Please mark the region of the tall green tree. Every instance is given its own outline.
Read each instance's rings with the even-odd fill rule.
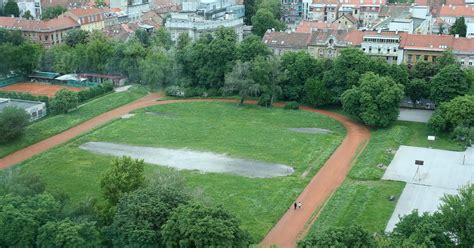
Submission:
[[[426,82],[430,82],[433,76],[434,77],[438,72],[438,68],[435,63],[430,62],[426,61],[420,61],[415,64],[412,68],[410,72],[412,78],[425,80]]]
[[[438,104],[443,102],[448,101],[458,96],[466,94],[469,89],[469,84],[467,81],[465,72],[456,64],[452,64],[442,69],[432,80],[431,86],[430,99],[434,101]]]
[[[12,141],[22,135],[25,129],[29,122],[30,117],[28,113],[24,110],[20,108],[9,106],[7,106],[0,111],[0,133],[3,135],[0,135],[0,143],[6,143]]]
[[[245,11],[245,16],[244,21],[246,25],[252,25],[251,20],[251,19],[255,14],[257,10],[257,4],[256,0],[246,0],[248,1],[244,1]]]
[[[172,214],[162,228],[162,234],[164,241],[166,247],[249,247],[249,235],[240,229],[238,220],[220,206],[206,207],[196,203],[192,204],[184,205],[179,206]]]
[[[474,245],[474,185],[469,185],[459,190],[459,195],[445,195],[442,199],[442,203],[439,208],[441,216],[441,222],[444,227],[444,231],[450,235],[452,239],[456,241],[458,247],[468,247]]]
[[[404,94],[404,90],[403,85],[396,83],[391,77],[385,76],[379,76],[371,72],[368,72],[361,77],[359,84],[359,86],[354,86],[342,94],[342,101],[343,107],[346,112],[355,116],[367,125],[377,127],[385,127],[394,122],[397,118],[399,114],[399,104]]]
[[[417,210],[414,210],[413,212],[402,217],[401,219],[396,225],[394,229],[390,234],[391,244],[395,247],[453,247],[454,245],[450,239],[441,223],[439,214],[431,215],[427,213],[419,214]]]
[[[281,62],[279,58],[272,56],[267,58],[261,57],[257,57],[253,62],[251,74],[254,81],[259,83],[261,95],[259,100],[259,104],[267,107],[271,107],[274,101],[281,95],[282,91],[280,84],[285,78],[285,73],[281,69]]]
[[[467,27],[467,26],[465,23],[465,19],[462,15],[461,17],[457,18],[450,30],[450,34],[455,35],[457,34],[458,35],[461,37],[466,37]]]
[[[453,131],[455,127],[459,126],[463,126],[468,127],[474,126],[474,96],[467,95],[465,96],[459,96],[450,101],[442,103],[435,111],[428,124],[433,130],[438,131],[443,131],[448,132]]]
[[[163,88],[167,86],[172,84],[177,77],[177,70],[175,62],[171,59],[175,58],[171,52],[170,56],[162,51],[157,51],[155,52],[151,52],[139,63],[140,71],[141,82],[144,84],[149,85],[152,89],[157,87]]]
[[[20,15],[20,11],[17,3],[13,0],[8,0],[8,1],[5,5],[3,10],[3,14],[6,16],[10,16],[19,17]]]
[[[357,225],[353,226],[345,227],[344,228],[332,227],[325,231],[319,236],[310,236],[298,242],[298,248],[325,247],[359,247],[374,248],[378,246],[372,234],[371,235],[368,231]]]
[[[42,20],[53,19],[59,16],[68,10],[64,7],[60,5],[57,5],[53,7],[48,7],[43,9],[41,18]]]
[[[125,156],[120,158],[114,159],[111,166],[102,176],[100,183],[105,199],[106,199],[113,205],[117,204],[121,196],[122,196],[126,193],[128,193],[138,189],[143,186],[145,181],[144,174],[144,160],[133,160],[132,158]]]
[[[22,16],[22,18],[29,20],[35,19],[34,18],[29,10],[27,10]]]
[[[271,12],[276,19],[279,20],[281,19],[281,11],[282,13],[281,1],[279,0],[258,0],[258,9],[256,10],[265,9]]]
[[[77,29],[73,29],[68,31],[66,34],[65,38],[65,42],[68,46],[73,47],[74,47],[79,44],[86,44],[89,40],[89,32],[86,31],[78,28]]]
[[[74,108],[76,108],[79,103],[79,100],[76,92],[73,92],[69,90],[65,89],[62,89],[56,93],[54,97],[50,102],[50,106],[53,112],[60,114],[62,113],[66,113],[70,110]]]
[[[261,37],[263,37],[266,31],[270,29],[275,29],[275,31],[277,31],[284,30],[287,26],[272,14],[272,12],[264,8],[260,8],[256,13],[251,19],[253,28],[252,27],[252,32],[257,35]]]
[[[94,222],[84,220],[74,221],[68,218],[57,221],[51,221],[42,226],[38,230],[38,235],[37,242],[38,247],[99,247],[99,233]]]
[[[153,45],[157,47],[161,47],[167,50],[168,50],[173,46],[173,42],[171,38],[171,34],[163,27],[162,27],[156,31],[151,38],[152,42]]]
[[[263,43],[262,42],[260,37],[255,35],[251,35],[247,37],[242,41],[242,42],[238,44],[237,49],[237,58],[243,62],[251,61],[257,57],[257,56],[261,56],[266,57],[270,55],[271,55],[271,50]]]
[[[327,86],[325,85],[324,81],[316,77],[315,77],[308,79],[305,83],[303,93],[304,91],[304,95],[303,102],[310,105],[315,107],[319,107],[330,104],[332,99],[331,93]]]
[[[181,184],[171,183],[160,180],[145,188],[139,189],[124,196],[120,200],[117,206],[117,210],[113,218],[113,222],[110,228],[111,239],[116,247],[151,247],[162,246],[165,237],[162,236],[162,227],[166,222],[175,208],[189,201],[189,197]]]
[[[87,44],[84,51],[87,64],[88,68],[93,72],[101,73],[105,73],[107,68],[107,64],[110,58],[113,54],[114,50],[113,44],[106,37],[101,34],[93,33],[91,36],[91,39]]]
[[[303,96],[303,92],[304,86],[306,81],[311,78],[316,77],[322,78],[323,72],[323,66],[321,61],[317,60],[310,55],[306,52],[301,51],[299,52],[289,52],[282,55],[281,60],[282,70],[284,70],[286,74],[285,80],[281,82],[282,92],[282,96],[284,100],[297,101],[301,100]]]
[[[252,96],[256,96],[259,92],[260,85],[256,83],[251,77],[251,73],[250,69],[251,65],[249,62],[245,62],[237,61],[232,71],[226,74],[224,88],[224,92],[227,94],[232,94],[237,93],[240,97],[240,105],[243,105],[246,97]]]
[[[409,80],[407,84],[405,84],[405,93],[412,101],[414,105],[417,100],[420,100],[424,98],[428,98],[430,93],[429,85],[425,80],[414,78],[416,79]]]

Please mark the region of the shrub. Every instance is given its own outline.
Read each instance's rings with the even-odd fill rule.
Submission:
[[[299,103],[295,101],[290,101],[292,102],[288,102],[284,107],[284,109],[291,110],[298,110],[299,108]]]
[[[205,96],[206,92],[206,90],[205,88],[195,87],[188,87],[190,88],[185,88],[185,97],[200,97]]]
[[[61,89],[61,90],[57,92],[54,98],[50,101],[52,111],[55,113],[67,113],[68,111],[69,110],[74,108],[78,106],[79,101],[78,94],[74,92],[65,89]]]
[[[168,96],[181,97],[185,97],[185,92],[183,88],[179,86],[173,85],[175,86],[170,86],[165,89],[165,94]]]
[[[20,136],[23,132],[26,126],[28,125],[30,116],[25,110],[16,107],[12,107],[8,106],[3,109],[0,113],[0,143],[5,143],[15,139]]]

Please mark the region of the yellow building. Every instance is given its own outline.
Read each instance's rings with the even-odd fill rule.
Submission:
[[[104,12],[102,9],[89,7],[87,8],[80,8],[72,9],[64,13],[65,16],[69,16],[79,24],[81,25],[81,29],[90,32],[96,30],[103,30],[105,27]]]

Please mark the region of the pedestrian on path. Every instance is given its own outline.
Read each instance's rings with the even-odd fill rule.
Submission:
[[[294,206],[295,211],[297,207],[297,203],[295,201]]]
[[[298,208],[301,208],[302,206],[302,204],[300,200],[297,204]]]

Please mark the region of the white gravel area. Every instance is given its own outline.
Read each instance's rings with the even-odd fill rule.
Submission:
[[[332,131],[327,129],[317,128],[289,128],[287,129],[294,132],[305,133],[310,133],[315,134],[313,133],[326,134],[331,133]]]
[[[124,92],[129,90],[132,86],[133,85],[126,85],[128,86],[123,86],[115,88],[114,91],[117,92]]]
[[[386,228],[386,231],[391,231],[400,218],[399,217],[410,213],[413,209],[418,209],[420,213],[425,212],[435,212],[441,201],[441,197],[445,194],[457,194],[458,189],[469,184],[474,183],[474,148],[470,148],[463,152],[457,152],[426,148],[404,146],[400,146],[394,158],[388,167],[382,179],[387,180],[403,181],[407,183]],[[420,160],[424,161],[424,165],[417,167],[414,160]]]
[[[427,123],[431,117],[433,113],[433,111],[432,110],[414,109],[409,109],[401,108],[398,120],[405,121],[418,122]]]
[[[235,159],[223,154],[218,154],[210,152],[202,152],[183,149],[174,149],[136,146],[101,142],[88,142],[81,145],[80,148],[97,154],[101,154],[117,156],[129,156],[136,159],[142,159],[147,163],[171,167],[180,170],[197,170],[205,173],[209,172],[214,173],[221,173],[232,174],[246,177],[257,178],[266,178],[291,175],[295,170],[291,167],[286,165],[269,163],[258,161],[242,159]]]

